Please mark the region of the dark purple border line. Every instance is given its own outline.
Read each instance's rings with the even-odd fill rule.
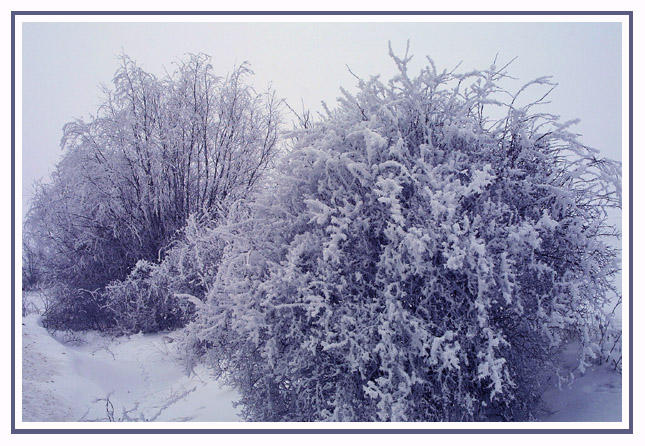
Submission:
[[[236,15],[265,15],[269,16],[284,15],[329,15],[333,16],[344,15],[365,15],[369,16],[382,15],[393,15],[397,16],[408,15],[435,15],[439,16],[454,15],[481,15],[485,16],[498,15],[631,15],[633,11],[12,11],[12,14],[21,15],[176,15],[180,16],[201,15],[221,15],[225,16]]]
[[[202,434],[207,433],[216,434],[428,434],[582,434],[586,433],[605,434],[633,434],[633,210],[633,37],[633,11],[11,11],[11,193],[11,366],[11,434]],[[68,15],[99,15],[118,16],[133,15],[156,16],[170,15],[181,16],[201,15],[240,16],[261,15],[271,16],[282,15],[322,16],[361,15],[373,16],[386,15],[400,16],[405,15],[463,16],[468,15],[488,16],[579,15],[591,16],[600,15],[628,15],[629,31],[629,227],[629,298],[629,427],[625,429],[534,429],[530,428],[508,429],[362,429],[229,429],[137,429],[66,429],[15,429],[15,258],[15,47],[15,15],[49,15],[53,16]]]
[[[15,433],[15,331],[15,16],[12,11],[11,20],[11,220],[11,297],[11,362],[12,366],[11,375],[11,432]]]
[[[633,11],[628,12],[629,22],[629,217],[629,226],[628,230],[629,234],[629,299],[628,297],[629,305],[629,434],[633,433],[633,333]]]

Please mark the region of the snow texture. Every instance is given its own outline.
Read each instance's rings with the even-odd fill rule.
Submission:
[[[233,402],[237,397],[236,393],[211,378],[208,371],[198,366],[189,377],[176,357],[172,334],[138,335],[114,338],[95,332],[58,332],[52,336],[40,323],[40,316],[35,312],[23,318],[22,381],[22,421],[239,421]]]

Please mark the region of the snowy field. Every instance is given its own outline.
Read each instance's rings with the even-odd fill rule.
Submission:
[[[141,335],[113,338],[94,332],[50,334],[40,323],[40,317],[36,308],[42,308],[37,295],[32,293],[28,297],[34,304],[32,313],[23,318],[23,346],[22,350],[23,372],[22,403],[23,421],[240,421],[233,406],[237,393],[213,381],[206,369],[198,367],[190,377],[176,358],[171,334]],[[621,375],[607,367],[590,368],[570,385],[559,389],[554,386],[545,392],[542,421],[621,421]],[[573,369],[575,365],[575,349],[572,348],[563,355],[563,361]]]
[[[23,318],[23,346],[22,350],[23,372],[23,421],[239,421],[232,403],[236,398],[235,392],[223,387],[208,377],[208,371],[198,367],[190,377],[175,357],[171,335],[138,335],[111,339],[96,332],[51,335],[39,322],[40,316],[35,312]]]

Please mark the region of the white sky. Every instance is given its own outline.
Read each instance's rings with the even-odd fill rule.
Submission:
[[[509,84],[510,88],[543,75],[552,75],[560,85],[553,93],[547,110],[561,115],[564,120],[580,118],[582,122],[573,129],[583,135],[583,142],[599,149],[608,157],[621,160],[621,25],[617,23],[410,23],[27,23],[23,25],[23,201],[30,199],[33,181],[48,176],[61,154],[59,144],[64,123],[94,112],[98,104],[100,84],[109,84],[117,67],[116,56],[122,51],[134,58],[144,69],[160,75],[187,52],[203,52],[212,56],[216,74],[225,74],[234,64],[248,60],[256,73],[254,84],[263,89],[270,81],[278,94],[299,110],[301,99],[307,108],[318,110],[321,99],[331,106],[339,94],[339,85],[351,90],[356,82],[346,68],[363,77],[381,73],[386,80],[395,71],[387,52],[387,41],[391,41],[395,51],[404,51],[406,40],[410,38],[413,74],[423,64],[426,55],[432,57],[439,68],[451,68],[462,60],[462,71],[489,66],[497,53],[503,62],[518,56],[509,71],[521,81]]]

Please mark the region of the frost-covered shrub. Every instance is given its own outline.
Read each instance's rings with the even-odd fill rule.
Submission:
[[[31,298],[30,293],[23,291],[22,294],[22,316],[24,317],[34,313],[37,314],[39,313],[39,309],[36,305]]]
[[[161,263],[157,264],[145,261],[139,261],[125,280],[112,282],[104,291],[106,306],[109,310],[115,329],[122,333],[155,332],[180,328],[193,318],[196,303],[204,300],[209,286],[213,282],[221,256],[221,243],[214,233],[214,221],[206,217],[198,218],[191,216],[178,239],[173,242]]]
[[[96,114],[87,120],[76,120],[65,125],[61,145],[63,156],[49,180],[36,189],[25,227],[31,243],[47,255],[40,262],[48,281],[59,283],[72,290],[100,290],[113,280],[123,280],[138,261],[158,262],[160,250],[166,249],[193,214],[215,216],[225,210],[231,203],[243,198],[252,190],[275,155],[279,120],[279,102],[272,91],[258,93],[249,83],[252,72],[247,64],[240,65],[225,77],[215,75],[208,56],[199,53],[177,63],[175,71],[161,78],[146,72],[127,56],[123,56],[111,87],[104,90],[104,98]],[[65,297],[65,303],[79,293]]]
[[[138,262],[134,268],[125,280],[112,283],[105,288],[106,304],[113,315],[116,329],[123,333],[148,333],[174,329],[184,326],[193,312],[193,306],[188,302],[174,295],[168,277],[159,266],[143,260]]]
[[[45,277],[44,278],[43,264],[44,254],[39,250],[37,246],[33,246],[28,235],[25,234],[22,247],[22,291],[30,291],[38,288],[38,286],[43,284]]]
[[[619,205],[620,165],[602,158],[581,143],[552,115],[532,112],[533,104],[522,105],[519,94],[506,94],[497,84],[506,74],[498,68],[464,74],[437,71],[432,63],[415,76],[408,75],[408,54],[402,59],[393,56],[400,74],[385,84],[376,77],[359,82],[357,95],[344,91],[337,106],[319,121],[294,134],[295,147],[283,164],[275,186],[250,205],[250,218],[235,218],[221,233],[229,242],[207,302],[187,331],[188,343],[240,392],[242,413],[250,421],[415,421],[530,420],[543,378],[554,371],[553,355],[566,342],[575,339],[581,343],[580,368],[584,368],[598,355],[597,328],[616,267],[616,253],[606,244],[605,208]],[[548,85],[546,77],[529,84]]]
[[[622,371],[622,328],[621,319],[618,314],[620,306],[620,302],[614,306],[612,311],[608,315],[607,319],[602,321],[603,323],[600,327],[599,334],[598,332],[600,349],[599,359],[608,364],[617,371]]]
[[[194,297],[201,301],[205,300],[207,294],[215,279],[221,257],[224,244],[217,234],[217,225],[215,220],[205,216],[198,217],[191,216],[182,231],[180,236],[173,242],[165,255],[161,268],[169,279],[173,292],[184,295],[188,298]]]
[[[111,312],[106,307],[105,296],[101,292],[69,287],[64,284],[58,283],[45,290],[49,303],[42,316],[43,326],[50,330],[84,330],[89,329],[104,330],[112,326]]]

